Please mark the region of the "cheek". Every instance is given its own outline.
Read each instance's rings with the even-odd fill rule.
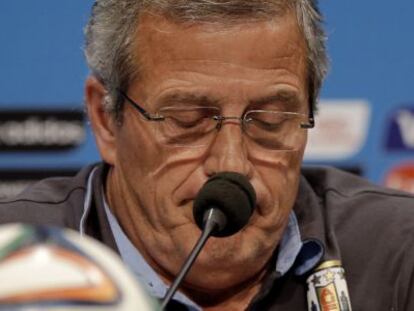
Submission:
[[[191,180],[194,184],[198,184],[195,180],[193,175],[197,175],[202,165],[203,158],[201,150],[196,150],[181,148],[170,148],[157,144],[155,141],[148,139],[150,132],[140,129],[138,135],[135,135],[136,139],[131,142],[131,135],[127,133],[120,137],[123,142],[118,149],[120,162],[119,164],[122,168],[122,172],[130,187],[130,189],[136,196],[141,205],[145,207],[152,207],[157,206],[157,208],[149,208],[153,213],[157,213],[159,218],[167,218],[172,219],[170,213],[177,211],[171,205],[177,205],[178,201],[174,200],[178,191],[182,190],[184,184]]]
[[[306,136],[304,136],[303,144],[301,144],[299,150],[287,152],[270,152],[263,156],[259,159],[257,158],[253,160],[255,169],[262,180],[264,189],[262,189],[267,195],[266,205],[263,211],[263,216],[273,215],[278,218],[282,219],[289,214],[294,204],[296,198],[300,174],[300,170],[303,157]]]
[[[159,145],[155,142],[153,133],[149,127],[152,124],[145,124],[148,122],[139,120],[139,116],[132,115],[124,117],[124,123],[117,133],[116,141],[117,145],[117,162],[114,166],[119,169],[127,185],[133,192],[152,193],[154,189],[154,184],[152,180],[153,171],[162,164],[164,160],[164,155]]]
[[[203,173],[203,152],[199,149],[172,148],[168,149],[168,156],[165,157],[163,162],[152,172],[152,177],[156,182],[157,191],[165,200],[170,199],[173,205],[181,205],[189,200],[193,199],[194,194],[198,192],[199,189],[205,180],[205,177]]]
[[[274,197],[282,197],[280,198],[286,197],[290,194],[292,189],[297,182],[298,176],[298,171],[300,170],[301,156],[296,152],[290,152],[282,154],[275,155],[272,163],[266,163],[266,165],[260,166],[261,174],[264,177],[267,188],[268,191],[273,194]]]
[[[119,141],[119,154],[123,153],[132,161],[138,162],[137,165],[143,168],[143,170],[149,171],[153,170],[162,163],[165,154],[162,147],[159,143],[157,137],[157,122],[145,120],[144,118],[131,108],[125,110],[124,122],[118,133],[117,142]]]

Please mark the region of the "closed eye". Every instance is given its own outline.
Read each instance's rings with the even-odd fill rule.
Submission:
[[[171,116],[167,118],[176,125],[182,128],[191,128],[196,126],[200,126],[200,124],[206,119],[210,117],[206,116],[201,116],[189,118],[190,117],[184,118],[182,118],[174,116]]]
[[[169,107],[159,112],[164,116],[166,120],[171,126],[183,129],[200,128],[209,125],[210,123],[214,126],[215,122],[211,122],[215,115],[219,114],[219,109],[212,107],[189,107],[184,109],[172,107]]]
[[[253,111],[248,113],[246,121],[251,124],[256,126],[264,130],[269,131],[275,131],[282,127],[284,123],[290,119],[281,113],[274,112],[274,113],[270,112],[258,111],[255,112]]]

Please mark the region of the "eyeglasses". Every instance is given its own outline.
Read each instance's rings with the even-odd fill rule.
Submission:
[[[164,107],[154,114],[148,112],[140,106],[122,91],[118,90],[119,94],[148,121],[155,121],[156,136],[160,143],[171,146],[200,147],[208,145],[214,140],[214,138],[225,122],[239,121],[243,132],[253,143],[262,148],[269,150],[294,150],[298,148],[298,143],[302,136],[305,129],[313,128],[314,126],[312,110],[309,115],[293,112],[287,112],[263,110],[249,110],[240,117],[232,116],[222,116],[219,107],[214,107],[194,106]]]

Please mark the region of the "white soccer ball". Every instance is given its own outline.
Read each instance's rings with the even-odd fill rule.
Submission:
[[[0,226],[0,310],[16,310],[83,311],[101,310],[128,311],[134,310],[145,311],[159,310],[158,305],[135,280],[117,255],[107,247],[88,237],[81,237],[77,232],[66,229],[60,229],[51,227],[16,224]]]

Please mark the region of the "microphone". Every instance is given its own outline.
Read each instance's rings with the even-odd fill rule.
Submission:
[[[256,197],[255,190],[245,176],[234,172],[224,172],[216,174],[205,183],[199,192],[195,200],[193,211],[194,219],[201,230],[205,229],[207,218],[210,216],[211,208],[213,213],[217,213],[217,225],[210,235],[218,237],[226,237],[232,235],[242,229],[248,222],[252,214],[255,207]]]
[[[231,236],[241,230],[248,222],[254,210],[256,202],[256,197],[255,190],[246,177],[238,173],[232,172],[221,172],[210,178],[202,187],[195,198],[193,210],[194,221],[203,232],[186,261],[182,267],[178,275],[166,294],[161,305],[162,311],[166,307],[178,288],[178,287],[187,274],[192,265],[210,236],[221,237]]]

